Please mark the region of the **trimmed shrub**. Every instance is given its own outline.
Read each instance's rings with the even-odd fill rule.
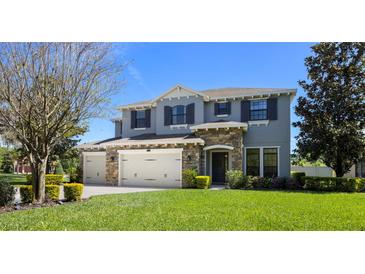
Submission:
[[[243,176],[242,180],[243,188],[248,189],[253,189],[253,180],[254,182],[253,178],[255,177],[251,176]]]
[[[196,179],[196,185],[198,189],[208,189],[210,187],[211,183],[211,177],[209,176],[197,176],[195,177]]]
[[[306,176],[305,172],[293,171],[291,172],[291,176],[293,179],[297,184],[298,185],[303,186],[304,184],[303,180],[301,180],[303,179],[301,178]]]
[[[32,203],[33,201],[34,196],[33,192],[32,187],[31,185],[19,185],[20,195],[22,203]]]
[[[271,188],[271,178],[262,177],[256,176],[252,176],[251,179],[253,188],[258,189],[266,189]]]
[[[365,178],[359,178],[360,180],[359,192],[365,192]]]
[[[11,204],[14,202],[16,190],[15,189],[10,183],[4,181],[0,181],[0,206],[6,206]]]
[[[45,177],[45,181],[46,185],[49,184],[54,184],[59,185],[63,183],[63,174],[46,174]],[[27,182],[31,184],[32,182],[32,175],[30,174],[29,173],[26,177]]]
[[[46,185],[45,188],[46,199],[52,200],[53,201],[57,201],[59,200],[60,192],[60,187],[59,185],[55,185],[49,184],[51,185]]]
[[[362,190],[364,182],[361,178],[347,178],[325,177],[321,177],[307,176],[302,178],[304,181],[304,189],[308,190],[317,191],[328,191],[349,192],[358,192]]]
[[[274,189],[283,189],[287,188],[287,178],[283,177],[275,177],[271,179],[271,187]]]
[[[64,196],[67,201],[79,201],[81,200],[84,186],[83,184],[75,183],[70,183],[68,184],[64,184],[63,189],[64,187]]]
[[[196,188],[196,178],[198,175],[197,171],[194,169],[184,169],[182,173],[182,178],[184,186],[184,187],[189,188]]]
[[[70,182],[74,182],[79,183],[81,180],[81,178],[79,174],[70,174]]]
[[[228,170],[226,173],[226,184],[229,188],[234,189],[238,189],[243,188],[244,184],[243,183],[243,172],[240,170]]]

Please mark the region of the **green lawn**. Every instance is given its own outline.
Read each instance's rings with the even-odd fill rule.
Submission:
[[[365,230],[365,193],[348,194],[344,193],[328,193],[324,194],[316,193],[268,191],[253,191],[231,190],[214,191],[206,190],[170,190],[166,191],[109,195],[94,197],[85,202],[68,204],[51,208],[44,208],[0,214],[0,230]]]
[[[26,182],[26,175],[22,174],[16,174],[4,173],[0,173],[0,180],[4,180],[14,185],[21,184]]]

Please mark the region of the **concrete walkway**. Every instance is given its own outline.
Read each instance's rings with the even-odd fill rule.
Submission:
[[[95,185],[96,186],[86,185],[85,184],[83,194],[83,198],[88,198],[92,196],[111,194],[119,194],[130,193],[141,192],[158,191],[167,190],[163,188],[158,188],[136,187],[118,187]],[[20,196],[19,191],[18,189],[15,198],[15,202],[20,202]],[[60,199],[64,199],[63,192],[63,188],[61,185],[60,194]]]

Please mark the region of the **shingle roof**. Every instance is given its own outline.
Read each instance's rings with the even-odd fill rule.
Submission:
[[[168,135],[144,134],[133,137],[125,138],[113,138],[100,141],[87,143],[76,146],[76,148],[80,149],[93,148],[104,148],[112,146],[121,146],[142,145],[149,145],[172,144],[187,144],[191,143],[200,144],[204,144],[204,140],[195,136],[190,134]]]
[[[199,91],[207,95],[212,98],[217,97],[239,97],[244,96],[261,95],[275,93],[282,93],[289,92],[291,93],[296,92],[296,89],[278,88],[220,88],[216,89],[211,89]]]

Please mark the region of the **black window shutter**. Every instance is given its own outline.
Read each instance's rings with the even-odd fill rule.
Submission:
[[[271,120],[277,120],[277,111],[278,113],[277,104],[277,98],[270,98],[267,100],[268,110],[268,119]]]
[[[146,109],[145,112],[145,120],[146,118],[145,126],[146,128],[150,128],[151,126],[151,109]]]
[[[250,107],[250,101],[248,100],[244,100],[242,101],[241,102],[241,121],[243,122],[247,122],[249,121]]]
[[[186,106],[186,123],[189,124],[194,124],[195,122],[195,105],[196,104],[192,103]]]
[[[218,111],[218,103],[215,103],[214,106],[214,115],[218,115],[219,114]]]
[[[164,109],[164,125],[167,126],[172,124],[172,108],[169,106],[165,106]]]
[[[131,112],[131,128],[134,129],[136,124],[136,112],[137,111],[133,110]]]
[[[231,102],[227,102],[227,114],[230,115],[231,113]]]

